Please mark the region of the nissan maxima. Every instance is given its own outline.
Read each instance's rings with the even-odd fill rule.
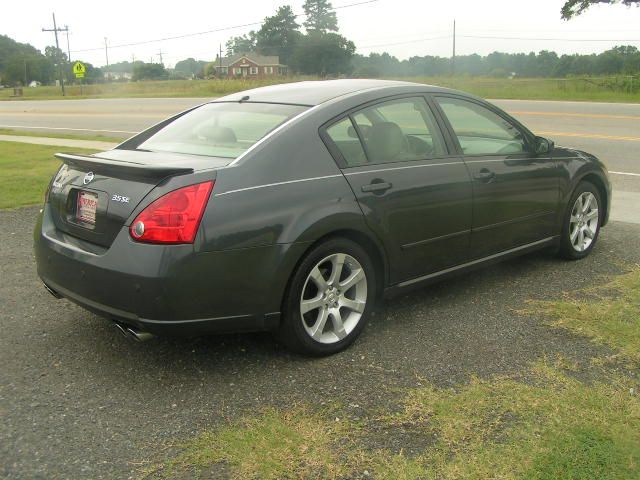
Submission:
[[[121,330],[138,339],[152,335],[203,335],[212,333],[268,330],[293,350],[314,355],[337,353],[352,343],[365,326],[377,298],[537,249],[551,248],[567,259],[581,259],[591,252],[609,215],[611,187],[605,166],[596,157],[537,136],[504,111],[474,96],[448,89],[405,82],[369,80],[335,80],[276,85],[233,94],[176,114],[110,150],[92,155],[57,154],[63,164],[52,179],[34,232],[38,274],[51,294],[65,298],[116,323]]]

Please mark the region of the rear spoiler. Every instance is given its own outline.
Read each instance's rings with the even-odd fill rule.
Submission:
[[[91,156],[72,154],[58,153],[54,156],[66,164],[87,170],[91,170],[108,175],[126,174],[139,177],[154,178],[162,178],[173,175],[177,175],[193,173],[195,169],[188,167],[179,167],[167,165],[154,165],[131,162],[124,162],[110,159],[106,159],[95,156]]]

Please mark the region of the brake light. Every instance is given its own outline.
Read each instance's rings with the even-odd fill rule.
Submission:
[[[188,186],[168,193],[154,201],[141,212],[132,223],[129,229],[131,237],[139,242],[162,244],[174,244],[193,243],[203,215],[206,205],[215,182],[210,181]]]

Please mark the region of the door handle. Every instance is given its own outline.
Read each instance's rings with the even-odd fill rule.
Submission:
[[[362,186],[361,189],[362,192],[383,192],[387,190],[392,188],[392,184],[387,182],[372,182],[372,183]]]
[[[495,176],[495,173],[485,168],[484,168],[474,175],[475,179],[480,181],[487,182],[491,181]]]

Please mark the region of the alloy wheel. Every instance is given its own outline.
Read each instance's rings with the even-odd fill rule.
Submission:
[[[300,300],[300,312],[304,328],[308,335],[319,343],[329,344],[339,342],[351,333],[358,324],[363,314],[367,299],[367,280],[365,272],[361,264],[352,256],[341,252],[330,255],[318,262],[308,275],[303,288]]]
[[[574,204],[571,212],[569,230],[570,242],[574,249],[579,252],[587,250],[591,245],[597,233],[599,218],[598,204],[597,199],[593,193],[586,191],[579,195]]]

